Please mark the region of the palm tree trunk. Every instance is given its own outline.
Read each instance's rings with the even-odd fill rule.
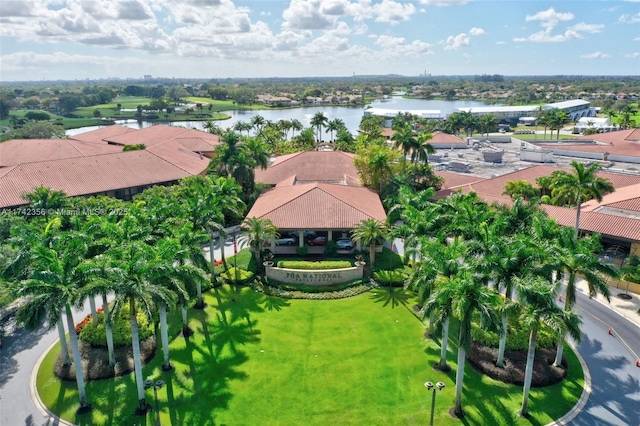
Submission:
[[[449,324],[449,317],[444,321],[443,325],[442,338],[441,347],[440,368],[447,368],[447,348],[448,344]]]
[[[169,359],[169,347],[168,338],[167,315],[167,307],[165,303],[161,301],[159,310],[160,322],[160,331],[162,343],[163,355],[164,355],[162,369],[166,371],[171,369],[171,365]]]
[[[577,208],[575,226],[575,232],[577,236],[579,233],[579,227],[581,212],[581,205],[578,201]]]
[[[113,335],[112,328],[108,320],[109,316],[109,308],[106,294],[102,295],[103,304],[103,308],[105,324],[105,328],[107,344],[109,360],[109,363],[112,367],[115,366],[115,359],[114,352]]]
[[[144,381],[142,375],[142,366],[140,345],[135,303],[134,299],[130,298],[130,322],[132,334],[132,343],[135,378],[137,387],[138,399],[139,404],[137,409],[141,412],[146,412],[147,408],[145,397]]]
[[[375,259],[375,242],[372,242],[370,245],[370,273],[373,274],[373,270]]]
[[[69,356],[69,352],[66,339],[66,335],[63,323],[62,318],[57,322],[57,326],[61,347],[61,351],[63,358],[63,365],[71,365],[71,360]],[[72,330],[75,333],[75,327],[70,328],[70,334]]]
[[[192,334],[191,330],[188,325],[188,319],[187,314],[188,312],[186,303],[182,303],[181,305],[182,323],[182,327],[183,337],[186,337],[191,335]]]
[[[202,287],[200,281],[198,281],[196,285],[197,299],[197,303],[193,306],[198,309],[203,309],[204,307],[204,303],[202,293]]]
[[[466,353],[464,347],[460,346],[458,348],[457,364],[456,379],[456,390],[454,411],[457,416],[463,416],[462,403],[463,382],[464,376],[464,369],[465,365]]]
[[[74,367],[80,403],[80,408],[83,409],[90,407],[87,401],[82,364],[82,359],[80,354],[77,335],[75,331],[75,326],[70,305],[66,303],[65,307],[67,326],[69,330],[70,343],[72,350]]]
[[[506,343],[508,323],[508,316],[506,312],[504,312],[502,318],[502,332],[500,336],[498,356],[497,358],[496,365],[499,367],[504,367],[504,355],[506,347]]]
[[[90,309],[92,317],[92,322],[94,326],[97,325],[98,318],[97,317],[97,312],[96,308],[95,299],[92,297],[88,297],[89,301]]]
[[[560,336],[560,337],[557,342],[557,349],[556,356],[554,361],[553,366],[558,367],[560,367],[562,362],[563,352],[564,340],[564,336]]]
[[[215,268],[215,263],[214,248],[215,242],[213,234],[212,234],[210,242],[210,256],[211,278],[211,283],[215,283],[216,281]],[[221,250],[223,250],[223,248],[221,245]]]
[[[531,331],[528,350],[525,374],[524,381],[522,406],[520,412],[520,416],[528,416],[528,399],[532,380],[533,368],[535,356],[535,349],[537,334],[537,329],[534,327]]]

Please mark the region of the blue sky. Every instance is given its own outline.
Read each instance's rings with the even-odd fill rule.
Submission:
[[[185,77],[194,78],[340,76],[370,74],[418,75],[425,72],[434,75],[502,74],[507,75],[640,75],[640,0],[525,1],[519,0],[253,0],[1,0],[0,5],[0,81],[56,79],[141,78],[145,73],[158,77]]]

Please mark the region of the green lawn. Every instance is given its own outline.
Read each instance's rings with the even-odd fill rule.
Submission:
[[[333,425],[422,425],[428,423],[431,397],[423,385],[426,380],[445,382],[446,388],[437,394],[435,422],[439,425],[460,424],[545,424],[567,412],[581,395],[583,377],[575,355],[568,349],[571,376],[564,383],[540,390],[532,390],[530,407],[532,418],[526,421],[517,417],[522,391],[520,387],[503,384],[479,375],[466,366],[464,405],[467,415],[463,422],[451,419],[448,412],[454,401],[455,353],[449,352],[453,372],[438,373],[430,367],[439,357],[437,343],[423,339],[424,326],[411,312],[412,299],[399,289],[391,295],[384,289],[375,290],[352,298],[328,301],[288,300],[265,296],[244,288],[237,292],[225,286],[205,294],[207,308],[203,311],[191,311],[190,324],[196,333],[187,340],[175,336],[171,344],[172,372],[161,372],[161,350],[145,369],[144,376],[164,380],[167,384],[158,391],[162,425]],[[58,350],[57,346],[46,358],[38,373],[38,389],[45,404],[66,419],[82,425],[153,424],[153,412],[145,418],[133,415],[137,403],[133,376],[88,383],[86,392],[95,409],[87,415],[76,415],[77,395],[74,383],[63,383],[51,377],[52,362]],[[173,317],[171,335],[176,336],[177,324]],[[150,389],[147,400],[154,401]]]

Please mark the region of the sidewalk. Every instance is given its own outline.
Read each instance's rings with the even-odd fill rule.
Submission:
[[[610,302],[603,296],[599,294],[592,299],[594,299],[608,307],[630,321],[637,326],[640,327],[640,295],[630,292],[628,294],[632,299],[626,299],[618,297],[619,294],[625,294],[625,288],[617,288],[614,286],[609,286],[610,292],[611,293]],[[588,296],[588,285],[584,279],[579,279],[577,282],[577,287],[579,291]]]

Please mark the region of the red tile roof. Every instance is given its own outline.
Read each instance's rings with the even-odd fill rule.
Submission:
[[[155,126],[149,129],[137,130],[116,127],[104,128],[78,135],[66,140],[8,141],[0,145],[0,156],[8,167],[0,167],[0,208],[26,204],[21,195],[41,185],[64,191],[70,196],[94,194],[119,189],[169,182],[188,176],[204,173],[210,160],[200,152],[211,152],[219,142],[218,136],[198,131],[167,126]],[[118,140],[124,144],[145,143],[146,150],[123,152],[122,145],[109,144],[104,139]]]
[[[366,188],[322,183],[310,183],[299,185],[275,187],[264,192],[258,199],[246,217],[269,218],[278,228],[287,229],[310,229],[314,230],[345,229],[352,229],[363,220],[371,218],[386,221],[386,215],[378,194]]]
[[[174,181],[192,175],[186,171],[146,150],[139,150],[114,154],[100,155],[23,164],[14,167],[0,178],[0,208],[26,204],[21,195],[28,192],[41,185],[47,186],[55,190],[63,190],[69,196],[86,195],[120,189]],[[202,159],[202,169],[206,168],[209,159]]]
[[[265,170],[259,168],[255,169],[256,182],[260,182],[274,185],[295,175],[298,182],[317,182],[352,183],[358,179],[358,173],[353,163],[354,154],[337,151],[304,151],[302,152],[280,156]]]
[[[611,154],[640,157],[640,129],[630,129],[592,135],[580,136],[574,139],[582,142],[571,142],[571,140],[561,140],[556,144],[537,144],[538,146],[551,149],[558,149],[574,151],[602,153],[607,152]],[[591,141],[597,141],[594,143],[588,143]]]
[[[449,134],[440,131],[432,132],[432,139],[426,142],[431,143],[436,143],[457,144],[464,145],[466,148],[468,143],[464,140],[454,135]]]
[[[640,241],[640,219],[589,211],[581,212],[580,221],[580,229],[591,232],[595,232],[624,239],[630,241]],[[576,210],[556,206],[542,205],[543,209],[560,224],[566,226],[575,226]]]

